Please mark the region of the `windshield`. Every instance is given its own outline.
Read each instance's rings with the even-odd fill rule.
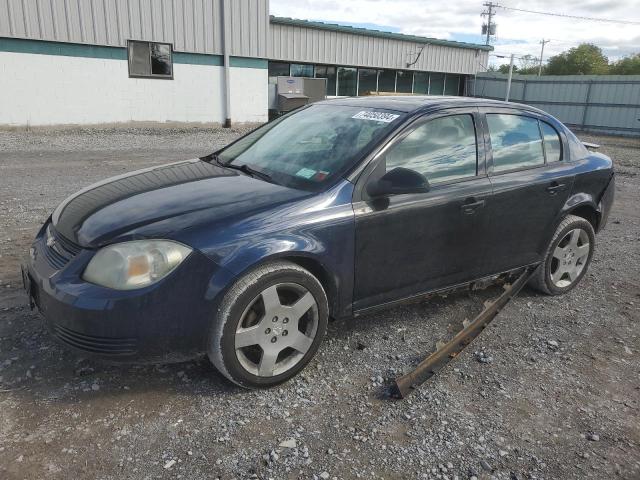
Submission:
[[[283,117],[249,134],[220,152],[218,158],[222,163],[238,167],[246,165],[251,169],[268,175],[273,182],[292,187],[310,190],[319,190],[338,176],[344,173],[376,144],[379,139],[400,120],[403,113],[387,110],[325,104],[311,106]]]

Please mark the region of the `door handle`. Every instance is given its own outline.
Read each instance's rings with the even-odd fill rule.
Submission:
[[[560,183],[553,181],[550,185],[546,187],[546,190],[549,194],[554,195],[559,191],[561,191],[565,189],[565,184]]]
[[[485,204],[484,200],[477,201],[473,201],[476,199],[470,199],[466,201],[469,203],[464,203],[461,207],[462,212],[465,214],[469,215],[474,214],[477,209],[482,208],[483,208]]]

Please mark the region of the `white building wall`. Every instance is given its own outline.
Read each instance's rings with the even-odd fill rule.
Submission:
[[[263,123],[268,121],[268,69],[231,67],[230,71],[232,123]]]
[[[34,126],[110,124],[136,122],[179,122],[217,124],[224,122],[225,114],[223,67],[174,63],[174,80],[129,78],[127,61],[121,60],[52,55],[0,52],[0,126]],[[231,68],[232,88],[232,122],[263,122],[267,120],[267,70],[256,68]]]

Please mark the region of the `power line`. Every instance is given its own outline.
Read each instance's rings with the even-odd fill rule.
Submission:
[[[566,40],[551,38],[547,39],[551,41],[555,44],[559,44],[574,45],[582,43],[588,43],[593,42],[593,39],[579,40],[581,39],[571,40]]]
[[[494,57],[499,58],[510,58],[511,54],[490,54],[488,55]],[[526,55],[524,56],[522,56],[514,55],[514,58],[517,59],[528,59]]]
[[[539,11],[523,9],[513,7],[509,7],[501,5],[494,5],[498,8],[508,10],[527,13],[566,18],[583,20],[599,22],[632,25],[640,25],[640,21],[622,20],[611,19],[572,15],[550,12]]]

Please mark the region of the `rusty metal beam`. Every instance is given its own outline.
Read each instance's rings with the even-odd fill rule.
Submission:
[[[510,300],[516,296],[532,275],[536,267],[527,267],[512,285],[505,286],[505,290],[497,299],[490,303],[486,307],[477,317],[454,336],[455,337],[425,359],[412,371],[405,375],[398,377],[392,387],[392,395],[396,398],[404,398],[414,389],[436,374],[444,367],[481,333],[484,329]]]

